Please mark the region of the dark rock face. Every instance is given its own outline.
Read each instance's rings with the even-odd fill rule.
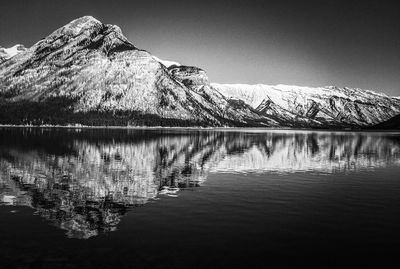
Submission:
[[[179,81],[183,83],[184,85],[188,87],[210,85],[209,80],[207,75],[205,71],[201,69],[196,67],[182,66],[172,66],[168,68],[169,72]]]
[[[388,130],[400,130],[400,115],[398,115],[384,122],[378,124],[371,127],[369,128],[373,129]]]

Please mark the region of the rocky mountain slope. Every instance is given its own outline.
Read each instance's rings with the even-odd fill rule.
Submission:
[[[260,113],[272,117],[278,121],[283,125],[290,126],[298,126],[298,125],[315,127],[334,126],[340,127],[369,126],[385,121],[400,113],[400,99],[371,91],[358,89],[331,87],[304,87],[284,85],[268,86],[270,85],[230,85],[212,84],[213,87],[229,98],[242,100]]]
[[[200,69],[174,65],[169,68],[146,51],[136,48],[122,33],[118,26],[103,24],[92,17],[86,16],[73,21],[57,30],[25,51],[0,64],[0,96],[2,104],[1,123],[31,123],[35,124],[48,123],[58,124],[77,123],[96,125],[112,124],[117,125],[193,125],[216,126],[238,123],[246,124],[248,120],[270,121],[267,117],[253,113],[246,108],[233,109],[227,100],[216,91],[210,91],[209,84],[203,84],[199,87],[194,83],[199,79],[202,83],[207,81],[206,75]]]
[[[11,49],[0,49],[0,124],[65,124],[143,126],[230,126],[271,127],[347,127],[356,128],[373,125],[386,120],[400,113],[400,99],[362,90],[330,87],[326,88],[309,88],[292,86],[240,85],[227,85],[211,84],[205,71],[197,67],[188,66],[172,61],[164,61],[149,53],[134,46],[123,34],[118,26],[103,23],[92,17],[86,16],[75,20],[57,30],[27,49],[21,46],[16,46]]]

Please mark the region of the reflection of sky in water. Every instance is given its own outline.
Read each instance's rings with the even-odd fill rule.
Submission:
[[[239,132],[189,131],[169,132],[165,131],[87,130],[74,131],[62,130],[52,131],[40,129],[9,129],[0,131],[1,138],[0,157],[0,202],[5,205],[21,205],[35,208],[37,213],[55,225],[67,231],[68,237],[87,238],[101,233],[115,230],[121,218],[130,207],[143,205],[150,200],[157,199],[163,196],[177,197],[181,189],[198,187],[206,180],[209,172],[218,173],[224,172],[233,173],[281,173],[304,172],[331,173],[390,166],[400,164],[400,141],[396,134],[313,132]]]

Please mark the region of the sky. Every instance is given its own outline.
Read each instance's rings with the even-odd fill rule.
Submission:
[[[197,66],[206,70],[211,81],[221,83],[270,84],[284,84],[306,86],[326,86],[330,85],[363,88],[400,96],[400,9],[388,1],[336,0],[261,1],[255,0],[251,1],[165,0],[161,1],[151,0],[130,1],[110,0],[84,1],[67,0],[14,0],[0,2],[0,46],[8,47],[18,43],[28,47],[73,19],[86,15],[91,15],[103,22],[120,26],[124,34],[135,46],[146,50],[163,59],[177,61],[183,64]]]

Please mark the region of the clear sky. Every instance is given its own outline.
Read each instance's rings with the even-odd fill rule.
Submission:
[[[135,46],[146,50],[163,59],[178,61],[187,65],[194,65],[205,69],[213,82],[227,83],[268,84],[290,84],[312,86],[321,86],[330,85],[356,87],[380,91],[392,95],[400,95],[400,9],[388,1],[297,0],[251,1],[165,0],[161,1],[149,0],[134,1],[106,0],[89,1],[63,0],[10,0],[0,2],[0,46],[7,47],[19,43],[29,46],[59,27],[80,16],[91,15],[103,22],[118,25]]]

